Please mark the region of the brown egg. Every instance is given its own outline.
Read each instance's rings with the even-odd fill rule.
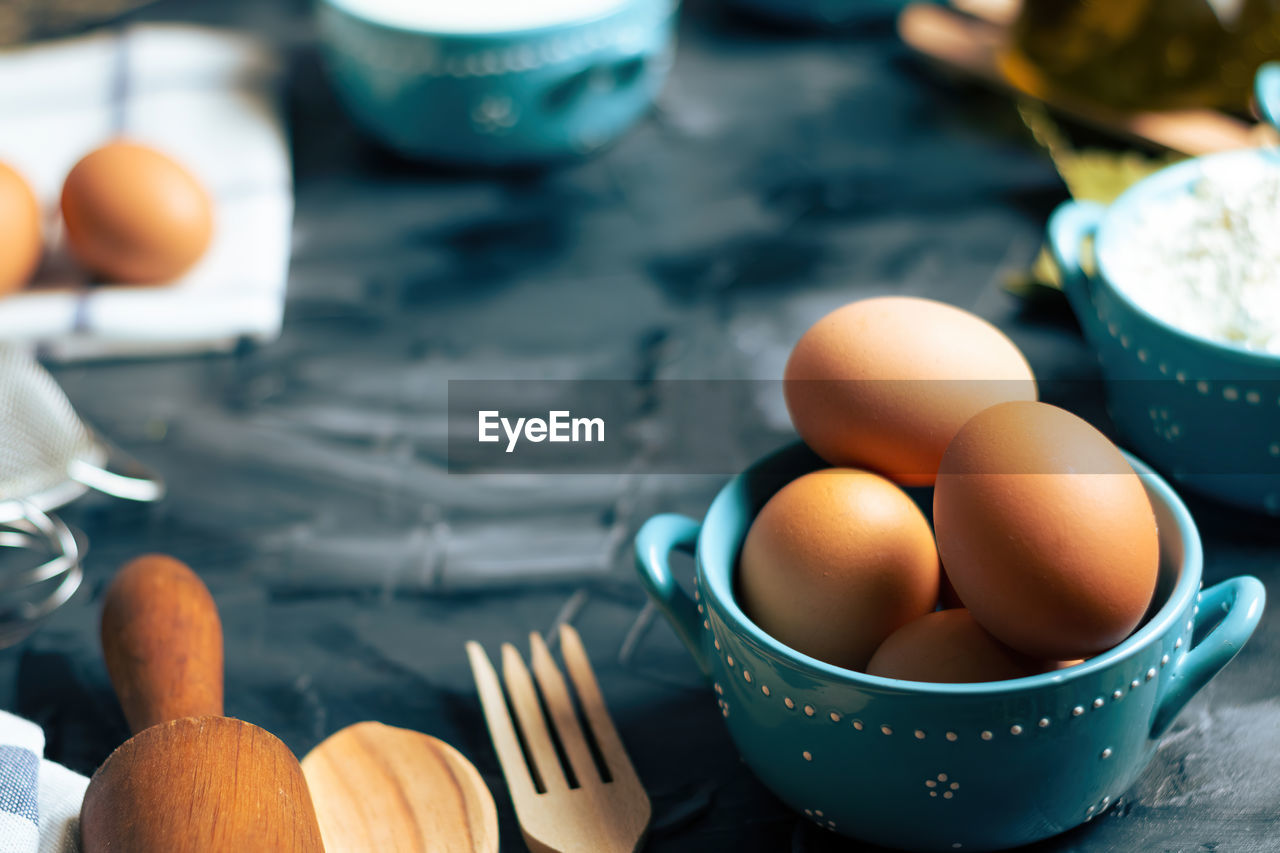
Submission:
[[[39,264],[42,252],[42,238],[39,206],[32,190],[20,174],[4,163],[0,163],[0,295],[12,293],[22,288],[30,279]]]
[[[948,683],[968,683],[1014,679],[1059,669],[1059,662],[1034,659],[1017,652],[1001,643],[981,627],[967,609],[953,609],[929,613],[904,625],[887,638],[876,651],[867,666],[867,672],[873,675],[914,681]]]
[[[791,354],[784,373],[784,394],[794,427],[811,448],[832,465],[870,468],[905,485],[931,485],[947,443],[969,418],[993,404],[1010,400],[1036,400],[1038,391],[1032,371],[1018,348],[994,326],[970,313],[937,301],[905,297],[881,297],[851,303],[823,317],[801,337]]]
[[[960,430],[944,455],[934,494],[934,521],[940,556],[957,594],[982,626],[1007,645],[1033,657],[1060,660],[1086,658],[1118,644],[1136,628],[1154,596],[1159,557],[1155,516],[1141,481],[1116,447],[1090,424],[1065,410],[1043,403],[1014,402],[997,405],[977,415]]]
[[[204,254],[212,235],[212,203],[206,191],[188,171],[166,155],[149,147],[119,140],[91,152],[72,169],[63,186],[61,205],[69,245],[78,262],[107,280],[119,283],[158,283],[172,280],[185,272]]]
[[[908,496],[888,480],[868,472],[846,469],[828,469],[810,473],[786,485],[765,504],[748,532],[741,555],[737,582],[742,609],[766,632],[792,648],[826,662],[852,669],[861,669],[884,638],[905,623],[933,609],[938,596],[940,571],[936,549],[926,518]]]

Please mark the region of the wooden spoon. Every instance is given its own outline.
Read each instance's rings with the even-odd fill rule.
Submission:
[[[228,851],[279,851],[283,853],[324,853],[311,798],[296,758],[279,739],[252,724],[223,716],[222,630],[215,605],[207,588],[187,566],[169,556],[151,555],[136,559],[118,572],[105,597],[101,629],[107,668],[134,736],[111,754],[90,781],[81,809],[81,842],[84,853],[224,853]]]
[[[316,808],[327,853],[498,853],[497,811],[491,794],[475,767],[453,747],[428,735],[375,722],[362,722],[340,730],[318,745],[300,762]]]

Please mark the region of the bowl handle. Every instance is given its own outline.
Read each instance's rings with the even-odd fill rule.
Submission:
[[[1261,66],[1257,72],[1255,79],[1255,93],[1258,109],[1264,119],[1274,127],[1280,130],[1280,62],[1270,62]]]
[[[1264,585],[1253,576],[1239,576],[1222,582],[1204,591],[1199,598],[1199,610],[1194,619],[1197,630],[1220,613],[1224,614],[1216,626],[1176,662],[1173,677],[1157,708],[1150,735],[1157,738],[1166,730],[1188,701],[1202,688],[1238,653],[1257,627],[1265,605],[1266,593]]]
[[[558,72],[556,76],[546,87],[542,102],[544,110],[554,113],[572,109],[585,103],[583,97],[593,89],[592,81],[594,76],[608,71],[627,67],[631,70],[627,76],[614,78],[614,88],[627,88],[644,76],[645,65],[662,53],[662,44],[640,43],[628,43],[612,46],[577,60]]]
[[[701,527],[700,523],[686,516],[677,514],[659,514],[646,521],[637,534],[635,541],[636,567],[648,594],[689,650],[704,675],[710,675],[710,665],[705,652],[700,643],[700,618],[694,602],[673,578],[669,563],[671,552],[678,550],[693,554]]]
[[[1103,205],[1093,202],[1068,201],[1059,206],[1050,217],[1047,229],[1047,242],[1051,257],[1060,274],[1064,291],[1086,335],[1092,342],[1096,319],[1090,278],[1082,266],[1081,251],[1084,240],[1095,235],[1105,209]]]

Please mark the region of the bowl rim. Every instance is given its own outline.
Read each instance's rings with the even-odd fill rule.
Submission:
[[[1224,151],[1186,159],[1167,166],[1140,180],[1125,190],[1107,206],[1100,219],[1095,237],[1094,255],[1098,274],[1094,276],[1094,281],[1104,285],[1110,294],[1149,324],[1156,326],[1188,345],[1214,353],[1249,362],[1256,366],[1280,368],[1280,354],[1266,353],[1191,333],[1155,315],[1139,304],[1119,285],[1106,260],[1122,249],[1116,243],[1122,230],[1118,225],[1123,218],[1133,219],[1132,212],[1143,205],[1150,196],[1163,194],[1180,188],[1185,191],[1203,172],[1205,163],[1274,157],[1276,165],[1280,169],[1280,151],[1257,148]]]
[[[755,624],[738,605],[731,585],[748,522],[735,542],[729,543],[734,555],[730,564],[708,572],[705,539],[719,517],[733,511],[737,496],[765,471],[785,463],[792,469],[803,455],[809,468],[798,475],[829,466],[798,440],[761,458],[723,486],[711,503],[699,534],[696,549],[696,568],[704,598],[737,637],[772,657],[826,683],[853,687],[872,688],[880,692],[940,697],[987,697],[1059,686],[1101,672],[1138,655],[1172,628],[1201,586],[1203,563],[1201,540],[1195,522],[1177,493],[1151,468],[1127,452],[1121,451],[1145,485],[1151,501],[1163,504],[1173,519],[1183,552],[1177,582],[1158,611],[1120,644],[1073,667],[1016,679],[970,683],[934,683],[875,676],[830,664],[788,647]]]
[[[614,4],[592,14],[537,26],[479,31],[455,30],[438,30],[415,26],[360,11],[352,5],[351,0],[320,0],[317,7],[325,7],[345,15],[364,24],[405,35],[417,36],[443,41],[472,42],[492,46],[494,42],[511,42],[547,36],[557,33],[595,25],[623,15],[647,2],[665,7],[668,14],[675,12],[682,0],[618,0]]]

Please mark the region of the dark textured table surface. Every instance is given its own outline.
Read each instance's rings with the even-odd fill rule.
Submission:
[[[667,625],[640,619],[646,599],[632,573],[630,536],[650,513],[673,510],[700,516],[723,476],[448,475],[443,462],[447,378],[776,379],[791,343],[822,313],[862,295],[890,292],[939,297],[990,318],[1016,339],[1041,377],[1096,375],[1091,355],[1067,316],[1024,310],[999,287],[1002,275],[1030,262],[1047,213],[1065,191],[1006,100],[944,83],[905,54],[887,24],[840,36],[781,34],[735,22],[696,2],[686,9],[676,68],[655,115],[601,157],[544,174],[458,175],[400,162],[362,141],[334,104],[318,64],[307,3],[171,2],[153,5],[143,16],[247,28],[277,43],[291,70],[287,97],[296,171],[295,246],[284,335],[276,344],[228,357],[75,366],[56,373],[88,421],[168,476],[172,494],[152,508],[87,496],[63,513],[92,540],[84,591],[23,646],[0,653],[3,705],[46,726],[49,756],[87,774],[127,735],[97,649],[97,614],[104,585],[123,560],[146,551],[172,552],[199,569],[220,604],[226,629],[227,711],[275,731],[300,755],[341,726],[367,718],[427,731],[454,744],[476,762],[498,798],[505,851],[523,848],[462,653],[465,639],[480,639],[491,651],[568,618],[582,630],[619,727],[656,805],[652,851],[854,849],[785,810],[737,759],[709,690]],[[1280,625],[1268,616],[1249,647],[1182,715],[1140,783],[1105,818],[1038,847],[1048,851],[1280,850]],[[1206,540],[1206,582],[1250,572],[1280,590],[1280,539],[1274,522],[1191,501]],[[780,401],[762,396],[725,421],[780,444],[789,434]],[[670,418],[659,394],[637,418]]]

